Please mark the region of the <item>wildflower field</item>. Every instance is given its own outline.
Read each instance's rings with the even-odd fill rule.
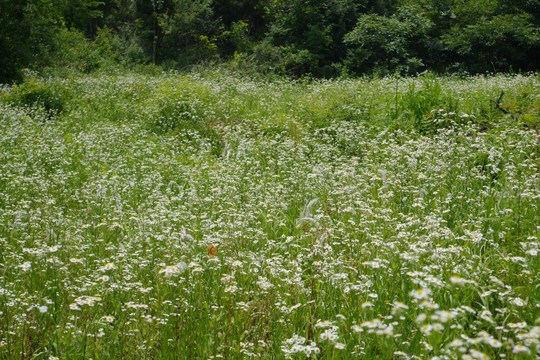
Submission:
[[[75,75],[67,79],[30,78],[18,86],[0,88],[0,358],[7,359],[445,359],[540,359],[540,134],[540,75],[441,77],[425,74],[415,78],[292,81],[280,79],[247,79],[231,74],[126,74]]]

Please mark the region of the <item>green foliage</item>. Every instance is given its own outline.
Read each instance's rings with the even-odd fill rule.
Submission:
[[[282,63],[287,73],[297,76],[308,74],[316,76],[328,76],[335,75],[333,64],[340,62],[345,54],[345,49],[342,43],[343,36],[353,28],[356,16],[357,6],[354,1],[347,0],[317,1],[306,2],[302,0],[287,0],[289,1],[278,2],[272,10],[274,19],[270,27],[268,38],[271,44],[278,47],[281,54]]]
[[[160,56],[170,59],[181,67],[210,60],[218,55],[216,43],[217,29],[217,23],[213,18],[213,14],[211,4],[211,0],[173,0],[169,10],[157,14],[158,24],[163,30],[163,34],[159,46],[163,48]]]
[[[454,19],[454,26],[458,24],[464,27],[468,25],[476,23],[481,17],[490,18],[497,14],[500,2],[500,0],[461,0],[455,2],[448,10]]]
[[[440,84],[435,76],[431,74],[427,74],[419,78],[418,77],[419,82],[412,80],[403,96],[403,102],[408,113],[407,115],[415,119],[420,119],[429,114],[433,110],[441,107],[442,105],[443,92]]]
[[[115,32],[113,29],[106,27],[98,29],[93,45],[103,61],[112,65],[116,64],[120,64],[127,67],[147,62],[148,59],[139,43],[137,38],[129,35],[127,31],[120,33]]]
[[[182,133],[192,139],[194,137],[200,137],[209,142],[212,154],[217,155],[221,155],[224,145],[221,133],[219,127],[220,123],[219,119],[207,116],[203,107],[208,93],[204,88],[192,89],[184,89],[181,87],[174,90],[165,89],[159,97],[157,107],[157,113],[154,117],[154,121],[150,124],[150,129],[158,134],[175,134]],[[182,86],[189,86],[189,83]]]
[[[539,133],[494,107],[490,101],[505,91],[499,105],[516,114],[515,119],[538,114],[540,79],[537,75],[435,76],[293,81],[282,78],[253,78],[211,70],[200,73],[158,72],[152,76],[134,72],[79,74],[46,80],[28,79],[21,87],[0,86],[2,95],[27,99],[18,103],[0,101],[0,340],[0,358],[71,359],[246,359],[293,359],[494,358],[537,359],[540,249]],[[59,87],[69,98],[58,121],[48,121],[42,101]],[[445,123],[421,134],[411,130],[416,116]],[[463,120],[472,117],[492,123],[487,130]]]
[[[426,70],[439,72],[537,71],[540,54],[540,0],[268,0],[26,0],[12,1],[2,0],[0,4],[0,82],[6,83],[22,79],[23,69],[27,68],[49,74],[73,71],[88,72],[106,68],[138,66],[151,63],[165,68],[186,69],[224,62],[226,67],[252,72],[273,73],[297,78],[400,74],[414,74]]]
[[[96,36],[97,24],[97,20],[103,16],[103,12],[100,8],[105,4],[105,1],[95,0],[59,0],[59,5],[62,12],[63,21],[69,29],[78,29],[84,32],[91,37]]]
[[[234,32],[238,31],[238,25],[246,24],[251,40],[258,41],[264,37],[271,15],[268,10],[274,0],[262,0],[258,1],[246,0],[213,0],[211,5],[216,18],[219,18],[223,29],[223,33]],[[227,44],[224,44],[225,48],[220,49],[230,56],[230,49]]]
[[[530,17],[523,15],[502,15],[488,19],[484,17],[478,19],[476,23],[465,27],[456,26],[447,34],[443,36],[449,50],[457,52],[467,67],[473,71],[507,71],[512,67],[526,71],[535,69],[535,65],[530,60],[540,53],[540,33],[537,28],[531,24]]]
[[[71,69],[85,73],[95,70],[99,67],[101,60],[100,55],[92,43],[85,37],[83,33],[77,30],[69,30],[66,28],[61,28],[56,33],[53,40],[54,46],[48,55],[48,62],[54,67],[61,69]]]
[[[450,93],[445,92],[436,76],[430,73],[427,73],[418,78],[418,81],[411,81],[403,95],[400,104],[402,104],[401,116],[407,119],[414,129],[421,134],[435,134],[438,130],[450,128],[467,124],[470,120],[468,116],[464,117],[460,117],[457,112],[458,104],[457,97]]]
[[[121,66],[126,67],[132,67],[146,62],[147,58],[142,48],[134,37],[129,38],[123,37],[118,33],[109,28],[105,27],[97,30],[95,40],[91,41],[85,37],[83,33],[77,30],[69,30],[65,28],[59,29],[53,40],[53,46],[47,57],[47,62],[54,68],[64,71],[69,70],[87,73],[96,70]]]
[[[374,14],[361,15],[354,29],[346,35],[344,40],[348,47],[348,55],[345,64],[354,72],[367,72],[371,71],[384,74],[390,72],[396,72],[407,74],[413,74],[422,69],[423,65],[421,58],[421,45],[433,24],[414,8],[402,8],[399,13],[395,14],[391,17],[386,17]]]
[[[220,50],[224,53],[229,55],[241,52],[247,52],[251,51],[253,47],[253,43],[250,38],[249,33],[249,24],[241,20],[237,22],[233,22],[230,26],[230,30],[227,30],[221,33],[219,37],[220,46]]]
[[[58,11],[58,0],[21,0],[15,1],[1,0],[0,5],[0,83],[4,83],[22,79],[22,68],[30,67],[45,53],[46,49],[50,47],[56,24],[60,18]]]
[[[364,13],[372,13],[383,16],[389,16],[393,15],[396,11],[399,5],[400,1],[398,0],[368,0],[363,2]]]
[[[64,110],[66,104],[70,97],[69,92],[60,83],[54,82],[46,82],[31,78],[19,85],[14,85],[7,94],[0,98],[1,101],[7,103],[17,106],[28,107],[40,107],[52,115],[60,113]]]
[[[284,56],[280,48],[274,45],[267,39],[260,42],[254,47],[253,52],[248,59],[239,59],[243,61],[240,63],[246,67],[254,67],[259,72],[265,74],[273,73],[282,75],[286,73],[286,68]]]

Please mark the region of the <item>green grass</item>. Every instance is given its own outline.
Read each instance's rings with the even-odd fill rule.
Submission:
[[[230,73],[129,75],[100,74],[69,78],[29,79],[20,87],[4,87],[0,93],[0,358],[13,359],[143,359],[209,358],[426,359],[538,358],[540,351],[540,282],[539,278],[540,194],[540,76],[436,77],[303,81],[248,79]],[[510,115],[492,105],[504,90],[500,104]],[[217,247],[217,255],[209,257],[208,244]]]

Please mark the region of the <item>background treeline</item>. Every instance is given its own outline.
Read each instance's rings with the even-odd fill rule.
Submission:
[[[87,72],[109,66],[133,67],[142,64],[156,64],[164,67],[181,69],[199,64],[220,63],[237,69],[297,76],[309,75],[320,77],[367,74],[413,74],[427,69],[439,72],[467,71],[471,73],[499,71],[525,71],[538,70],[540,66],[540,0],[245,0],[0,0],[0,82],[10,82],[20,77],[22,69],[61,69]]]

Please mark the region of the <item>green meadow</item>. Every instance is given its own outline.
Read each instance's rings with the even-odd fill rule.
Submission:
[[[427,73],[419,76],[324,80],[288,80],[278,77],[244,77],[237,74],[202,71],[195,73],[104,73],[46,78],[31,76],[19,85],[0,87],[0,359],[540,359],[540,75],[438,76]]]

